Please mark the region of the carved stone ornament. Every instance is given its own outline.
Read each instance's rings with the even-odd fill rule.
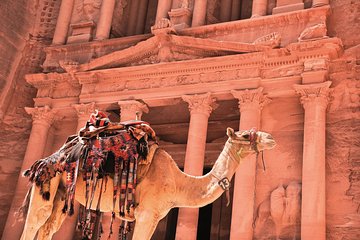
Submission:
[[[239,107],[240,111],[243,111],[249,108],[259,108],[259,111],[260,110],[267,104],[272,100],[262,93],[263,89],[262,87],[258,87],[260,88],[250,90],[248,89],[239,91],[235,90],[231,91],[232,95],[239,100]]]
[[[97,19],[99,12],[101,6],[102,0],[79,0],[81,1],[76,1],[76,12],[82,21],[83,20],[88,21],[95,20]]]
[[[73,107],[74,107],[79,118],[89,117],[95,110],[96,106],[95,102],[90,102],[92,103],[86,103],[74,104]]]
[[[49,126],[51,126],[55,119],[56,114],[54,110],[53,110],[48,106],[47,105],[43,107],[36,107],[32,108],[28,107],[25,107],[25,111],[32,116],[33,122],[33,124],[43,124]]]
[[[196,113],[201,113],[206,115],[209,116],[212,111],[217,108],[218,105],[215,103],[216,99],[211,97],[211,93],[204,93],[206,94],[187,95],[183,95],[182,98],[184,101],[188,103],[190,112],[191,114]]]
[[[161,34],[165,34],[174,33],[176,32],[173,26],[173,25],[170,20],[166,18],[163,18],[159,20],[155,22],[156,23],[152,26],[151,27],[151,33],[155,35]]]
[[[301,201],[301,184],[297,182],[291,182],[286,186],[280,185],[275,189],[271,193],[267,200],[263,201],[259,206],[257,210],[257,215],[254,224],[255,228],[254,233],[256,239],[300,239],[300,223]]]
[[[332,83],[331,81],[325,81],[327,82],[317,84],[301,85],[294,85],[294,88],[296,92],[297,93],[301,96],[300,100],[303,105],[305,109],[306,108],[315,104],[316,103],[320,104],[324,107],[326,107],[330,99],[330,94],[332,90],[329,88]]]
[[[300,41],[315,40],[325,38],[327,38],[327,28],[325,23],[320,23],[313,26],[307,28],[303,30],[298,39],[299,43]]]
[[[148,107],[145,103],[135,100],[122,100],[124,101],[119,101],[118,104],[120,108],[120,113],[121,119],[123,115],[130,116],[133,118],[131,119],[135,119],[135,115],[138,119],[141,119],[141,117],[144,112],[147,113],[149,112],[149,108]]]
[[[269,46],[273,48],[278,47],[280,47],[281,43],[281,37],[280,33],[276,32],[275,32],[268,34],[264,36],[257,38],[253,43],[258,45]]]

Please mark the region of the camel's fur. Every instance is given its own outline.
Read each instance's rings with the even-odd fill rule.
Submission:
[[[242,159],[250,154],[255,152],[250,145],[249,136],[249,131],[236,132],[232,129],[228,127],[227,134],[229,138],[211,171],[206,175],[197,177],[189,175],[179,170],[175,162],[167,152],[159,148],[155,153],[151,164],[146,174],[136,188],[136,201],[138,205],[135,210],[134,215],[136,220],[136,224],[133,236],[133,240],[146,240],[150,239],[159,221],[168,214],[171,208],[178,207],[189,207],[196,208],[204,206],[216,200],[224,191],[218,184],[219,180],[227,177],[230,181]],[[61,212],[62,203],[58,189],[59,183],[62,180],[60,175],[52,179],[51,186],[51,197],[50,201],[44,201],[39,193],[39,190],[35,185],[32,190],[29,209],[25,224],[25,228],[21,238],[23,240],[33,240],[39,229],[38,240],[50,239],[55,232],[59,229],[66,215]],[[111,212],[113,204],[112,188],[113,188],[111,179],[109,179],[107,186],[107,190],[103,193],[100,205],[101,211],[106,212]],[[257,147],[259,151],[273,148],[275,143],[270,134],[258,131],[257,134]],[[85,202],[85,185],[79,176],[77,184],[76,198],[83,206]],[[92,208],[96,208],[99,189],[93,201]]]

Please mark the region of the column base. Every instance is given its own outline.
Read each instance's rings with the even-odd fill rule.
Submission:
[[[188,8],[179,8],[175,9],[171,9],[171,11],[167,14],[169,14],[170,20],[174,28],[177,30],[190,27],[191,23],[191,10]]]
[[[272,14],[278,14],[288,12],[300,10],[303,10],[304,8],[304,3],[297,3],[295,4],[287,5],[275,7],[272,11]]]

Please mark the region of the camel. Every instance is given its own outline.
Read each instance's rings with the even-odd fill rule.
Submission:
[[[198,208],[214,202],[228,187],[229,182],[242,162],[248,155],[273,148],[276,144],[272,136],[268,133],[258,131],[248,130],[235,132],[232,128],[227,128],[228,139],[225,144],[223,149],[210,172],[203,176],[192,176],[181,171],[168,153],[156,145],[151,146],[150,150],[152,158],[152,163],[146,167],[146,174],[140,179],[136,189],[135,199],[138,204],[135,209],[133,217],[136,221],[132,240],[150,240],[159,221],[167,215],[170,209],[178,207]],[[37,234],[39,240],[51,239],[53,234],[59,229],[66,216],[61,210],[64,202],[61,200],[63,192],[62,188],[64,176],[59,174],[51,180],[49,202],[42,199],[37,186],[33,185],[28,198],[29,206],[24,229],[20,240],[33,240]],[[112,179],[108,180],[106,191],[102,192],[102,197],[100,203],[100,212],[113,212]],[[75,200],[85,206],[84,183],[79,176],[76,186]],[[97,196],[100,192],[99,187],[96,191],[94,201],[90,207],[95,210],[97,205]],[[145,169],[138,168],[138,172]],[[118,212],[119,208],[114,210]]]

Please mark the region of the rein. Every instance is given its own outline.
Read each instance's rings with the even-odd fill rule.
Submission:
[[[256,153],[256,160],[258,161],[260,151],[258,150],[257,143],[257,139],[258,137],[256,128],[252,128],[250,131],[250,139],[249,137],[251,147]],[[265,173],[266,169],[266,166],[264,158],[264,154],[263,151],[261,151],[262,155],[262,160],[263,170]]]

